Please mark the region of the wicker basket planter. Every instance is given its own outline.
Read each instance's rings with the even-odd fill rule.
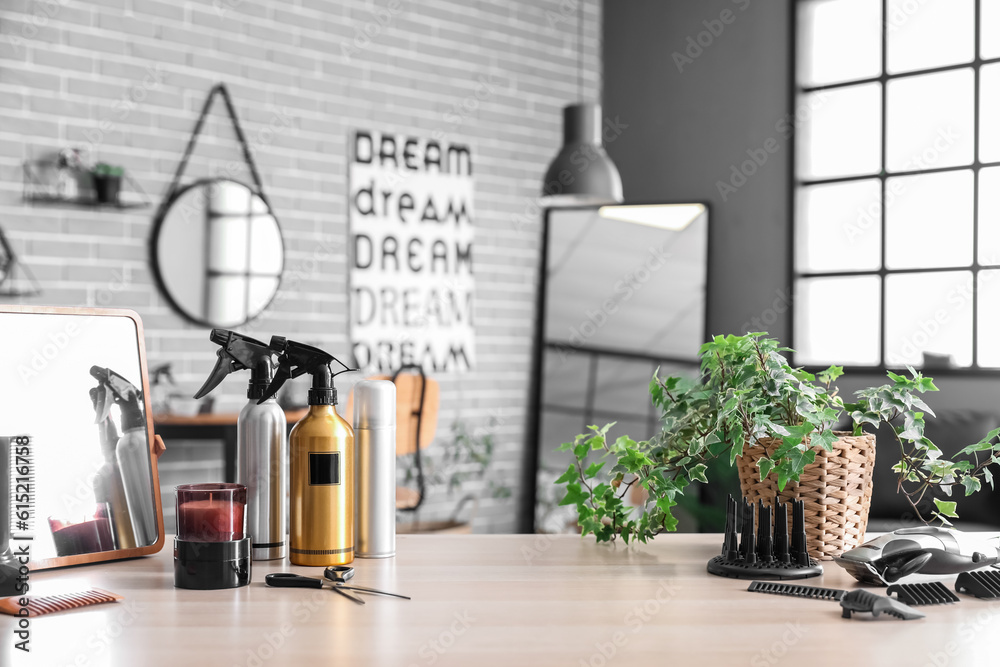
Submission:
[[[818,447],[815,461],[806,467],[797,483],[789,482],[782,493],[778,494],[777,477],[772,473],[761,482],[757,465],[758,458],[774,451],[782,442],[780,438],[764,438],[737,458],[737,463],[742,493],[747,500],[754,503],[760,500],[766,505],[773,505],[776,495],[782,503],[792,499],[804,500],[806,531],[810,555],[818,559],[825,560],[862,544],[867,526],[872,493],[872,482],[875,459],[875,435],[854,436],[839,431],[830,453]]]

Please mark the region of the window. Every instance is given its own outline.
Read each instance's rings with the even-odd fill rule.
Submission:
[[[948,366],[969,369],[1000,367],[1000,0],[801,0],[797,4],[795,205],[795,286],[794,341],[796,363],[810,365],[835,363],[861,367]]]

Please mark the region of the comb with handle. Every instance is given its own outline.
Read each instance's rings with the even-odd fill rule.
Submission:
[[[93,589],[76,593],[42,596],[27,596],[27,608],[29,617],[33,617],[98,604],[122,601],[122,596],[99,589]],[[0,599],[0,613],[17,616],[22,608],[20,604],[21,596],[15,596]]]
[[[849,592],[841,598],[840,603],[842,610],[842,617],[850,619],[855,612],[870,612],[874,617],[878,617],[882,612],[903,620],[912,620],[924,618],[925,614],[895,599],[878,595],[862,589],[857,589]]]

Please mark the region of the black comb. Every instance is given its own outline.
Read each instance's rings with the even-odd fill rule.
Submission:
[[[929,582],[927,583],[897,584],[888,587],[887,595],[891,596],[895,593],[896,599],[905,604],[914,606],[955,603],[961,600],[941,582]]]
[[[858,589],[850,591],[839,601],[842,608],[842,617],[851,619],[854,612],[870,612],[874,617],[878,617],[882,612],[903,620],[912,620],[926,617],[924,613],[914,609],[895,599],[877,595],[865,590]]]
[[[760,581],[753,581],[748,588],[748,592],[754,592],[813,599],[831,601],[839,601],[848,592],[844,590],[800,585]]]
[[[974,596],[981,599],[993,599],[1000,598],[1000,571],[992,570],[980,570],[964,572],[958,575],[955,584],[955,590],[960,593]]]

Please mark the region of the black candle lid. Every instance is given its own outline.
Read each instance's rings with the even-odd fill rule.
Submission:
[[[241,540],[225,542],[198,542],[186,541],[175,538],[174,547],[174,563],[175,587],[179,588],[203,590],[233,588],[249,585],[251,578],[251,550],[250,537]]]

